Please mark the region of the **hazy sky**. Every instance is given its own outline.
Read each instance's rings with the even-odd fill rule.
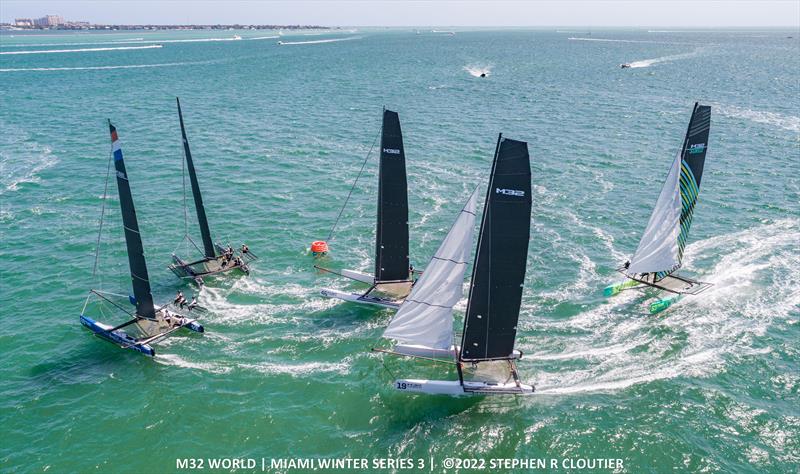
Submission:
[[[97,0],[93,1],[43,0],[0,0],[0,20],[7,22],[19,17],[29,18],[58,13],[68,20],[83,20],[98,23],[141,24],[211,24],[215,23],[274,24],[307,24],[357,26],[630,26],[684,27],[785,26],[800,28],[800,0],[742,0],[738,1],[680,0],[634,0],[496,1],[320,1],[212,0]]]

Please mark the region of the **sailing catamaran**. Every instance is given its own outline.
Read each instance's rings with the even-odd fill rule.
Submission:
[[[710,127],[711,107],[695,103],[692,115],[682,147],[673,162],[647,226],[633,258],[617,270],[629,279],[609,286],[604,289],[605,296],[613,296],[624,290],[634,288],[638,289],[649,288],[666,291],[672,295],[657,300],[649,305],[649,312],[653,314],[663,311],[686,295],[696,295],[709,288],[711,284],[698,281],[675,273],[681,266],[685,247],[699,191],[707,149]]]
[[[475,394],[531,394],[535,388],[520,382],[515,362],[523,356],[514,346],[526,267],[531,215],[531,172],[527,143],[499,136],[486,197],[470,287],[467,309],[460,344],[453,329],[453,307],[461,298],[464,275],[472,244],[477,190],[471,196],[410,294],[402,304],[384,333],[384,337],[397,341],[393,350],[373,349],[379,352],[453,364],[458,374],[458,380],[398,379],[394,387],[401,391],[452,395]]]
[[[238,251],[229,246],[225,247],[213,242],[204,206],[184,124],[179,98],[176,98],[184,151],[186,168],[188,172],[199,226],[203,243],[202,258],[195,261],[187,262],[173,253],[172,257],[174,262],[168,268],[180,278],[192,280],[199,285],[202,285],[204,277],[236,270],[249,273],[248,263],[257,258],[244,243]],[[199,252],[200,250],[186,231],[185,237]]]
[[[325,288],[320,292],[322,296],[360,303],[375,305],[390,308],[399,308],[401,301],[411,292],[413,271],[410,266],[409,259],[408,198],[404,148],[398,113],[384,109],[381,135],[375,257],[375,265],[374,276],[352,270],[343,270],[339,273],[319,267],[315,268],[371,285],[367,291],[354,293]]]
[[[176,308],[165,305],[157,309],[154,305],[140,232],[122,152],[115,127],[109,121],[114,163],[133,291],[133,296],[129,296],[129,301],[137,307],[134,314],[110,299],[109,296],[118,296],[106,292],[92,289],[87,297],[80,318],[81,323],[99,337],[122,347],[135,350],[149,356],[155,356],[155,350],[151,345],[184,327],[197,332],[204,332],[204,328],[195,320],[184,315]],[[97,321],[86,313],[92,296],[99,298],[131,316],[130,320],[114,327]]]

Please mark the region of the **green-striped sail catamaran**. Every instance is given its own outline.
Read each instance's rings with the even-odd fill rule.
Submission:
[[[604,292],[606,296],[613,296],[626,289],[654,288],[670,294],[648,305],[651,315],[666,309],[685,295],[695,295],[709,288],[712,284],[697,281],[675,273],[681,266],[700,186],[708,144],[710,125],[711,107],[696,102],[682,147],[674,160],[638,247],[631,259],[617,270],[629,279],[606,287]]]

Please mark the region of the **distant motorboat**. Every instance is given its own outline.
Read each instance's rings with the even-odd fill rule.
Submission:
[[[627,63],[622,63],[624,64],[620,64],[620,68],[624,69],[627,68],[631,68],[631,64]]]
[[[234,35],[233,38],[233,40],[242,40],[242,37],[238,35]]]

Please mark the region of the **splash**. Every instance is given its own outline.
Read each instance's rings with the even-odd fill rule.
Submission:
[[[93,48],[71,49],[49,50],[35,50],[13,51],[0,52],[0,55],[11,55],[34,54],[44,54],[67,53],[94,52],[105,51],[130,50],[134,50],[151,49],[162,48],[162,45],[155,44],[157,45],[135,46],[116,47],[104,48]]]
[[[494,66],[490,64],[488,65],[478,65],[472,64],[474,65],[467,65],[463,67],[463,71],[464,70],[474,77],[483,77],[481,76],[488,77],[491,73],[491,71]]]
[[[698,261],[709,267],[709,272],[700,278],[716,285],[700,295],[686,298],[660,317],[648,316],[643,310],[637,315],[630,309],[638,307],[641,297],[633,292],[581,313],[567,320],[536,322],[535,329],[543,334],[571,331],[564,345],[570,349],[560,353],[537,352],[538,344],[520,344],[521,350],[530,352],[535,366],[548,368],[538,374],[537,394],[566,394],[613,391],[649,382],[680,377],[709,377],[721,372],[738,359],[763,355],[772,352],[770,348],[757,347],[752,341],[776,322],[792,319],[791,313],[800,302],[800,283],[785,278],[800,264],[800,257],[794,247],[800,239],[800,219],[787,219],[696,242],[687,248],[687,267]]]
[[[695,57],[700,54],[701,50],[700,48],[692,52],[670,55],[655,58],[636,61],[629,63],[628,64],[630,68],[645,68],[657,64]]]

